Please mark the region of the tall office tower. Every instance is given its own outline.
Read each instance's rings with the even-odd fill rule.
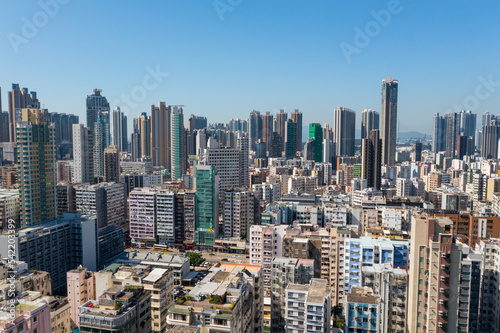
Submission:
[[[21,120],[21,109],[25,108],[29,108],[40,109],[40,104],[37,98],[36,92],[28,92],[27,88],[20,89],[19,84],[12,84],[12,90],[8,92],[9,110],[9,142],[16,142],[16,123]]]
[[[146,156],[151,157],[151,116],[147,116],[147,115],[144,111],[138,119],[138,128],[140,136],[141,148],[141,152],[142,156]]]
[[[17,166],[18,172],[20,200],[20,214],[21,228],[27,227],[45,221],[56,218],[56,162],[55,139],[55,130],[53,125],[49,121],[47,109],[31,109],[25,108],[21,110],[21,120],[16,123],[16,137],[19,166]]]
[[[273,116],[270,112],[266,112],[266,114],[262,116],[263,121],[262,122],[263,126],[262,131],[262,141],[265,143],[267,152],[269,150],[269,146],[271,134],[273,131]]]
[[[236,147],[240,150],[240,176],[239,174],[240,180],[240,186],[245,187],[250,187],[249,172],[249,142],[248,133],[238,132],[237,137],[237,143]]]
[[[370,188],[375,188],[380,190],[381,184],[381,147],[382,143],[380,138],[380,134],[379,130],[372,130],[369,135],[368,138],[362,139],[362,179],[367,179],[367,186]]]
[[[250,149],[253,150],[255,149],[255,142],[260,139],[262,139],[262,117],[260,113],[261,112],[255,111],[255,110],[251,112],[249,120],[250,145]]]
[[[322,162],[323,160],[323,130],[320,124],[318,123],[312,123],[309,127],[309,138],[311,138],[315,140],[314,145],[315,145],[314,150],[314,161],[317,162]]]
[[[303,156],[304,160],[309,161],[314,161],[315,157],[315,139],[313,138],[309,138],[304,145],[303,152]]]
[[[207,128],[207,119],[206,117],[191,115],[188,121],[188,126],[189,132],[192,132],[197,129],[202,129]]]
[[[219,235],[218,211],[218,197],[219,187],[218,177],[216,174],[215,167],[209,165],[207,166],[197,165],[195,171],[195,179],[196,201],[195,205],[196,209],[194,240],[195,244],[203,246],[203,245],[214,246],[215,238]]]
[[[282,157],[282,152],[283,138],[275,131],[276,132],[272,132],[270,136],[269,149],[268,157]]]
[[[468,137],[464,135],[459,135],[457,139],[457,146],[456,157],[459,159],[463,159],[464,156],[467,156],[474,155],[475,147],[474,137]]]
[[[100,118],[94,125],[94,174],[96,178],[97,176],[99,183],[104,176],[104,151],[109,145],[109,131],[108,120],[104,118]]]
[[[275,132],[277,132],[281,137],[283,141],[282,140],[281,146],[281,150],[284,151],[285,147],[284,148],[285,143],[286,133],[286,121],[288,120],[288,116],[287,113],[285,113],[283,109],[277,113],[276,118],[276,125]]]
[[[104,182],[120,182],[120,151],[117,145],[111,145],[104,149]]]
[[[2,141],[0,141],[1,142],[9,142],[9,114],[6,110],[5,112],[0,112],[0,118],[2,118],[2,124],[0,128],[0,137]]]
[[[73,160],[74,164],[72,182],[75,183],[94,183],[94,137],[92,131],[81,124],[73,124]]]
[[[295,151],[297,152],[301,152],[302,150],[302,123],[303,125],[302,117],[302,113],[297,109],[295,109],[293,113],[292,111],[291,118],[295,121],[296,125],[295,128],[296,132],[295,137],[296,142],[295,145]]]
[[[446,150],[445,157],[455,158],[455,154],[457,149],[457,138],[460,134],[460,126],[461,118],[459,114],[456,113],[446,114]]]
[[[496,121],[492,121],[490,125],[483,126],[482,134],[481,157],[488,159],[494,159],[498,158],[498,142],[500,138],[500,125],[498,125]]]
[[[94,126],[98,119],[107,119],[107,125],[108,127],[107,132],[110,136],[110,129],[109,131],[110,123],[110,107],[106,97],[101,95],[102,89],[94,89],[92,95],[88,95],[86,101],[86,106],[87,126],[89,129],[94,130]],[[110,140],[108,137],[108,143]]]
[[[119,151],[123,152],[127,151],[128,140],[127,125],[127,118],[118,106],[112,112],[112,137],[113,141],[112,141],[114,145],[118,146]]]
[[[432,151],[435,153],[442,151],[446,151],[446,142],[447,124],[447,120],[446,116],[440,116],[439,113],[436,113],[433,118],[433,122],[432,145]]]
[[[183,109],[180,107],[174,107],[171,112],[171,131],[170,129],[171,137],[171,179],[174,181],[181,179],[186,170],[186,166],[187,158],[186,154],[185,133],[184,126]]]
[[[5,142],[9,140],[5,140],[5,135],[4,120],[2,108],[2,101],[1,86],[0,89],[0,142]],[[7,127],[7,137],[8,135],[8,125]]]
[[[363,139],[368,138],[371,131],[372,130],[379,130],[379,127],[380,117],[379,113],[371,109],[365,109],[362,111],[361,118],[362,116],[361,123],[361,139]]]
[[[354,156],[355,152],[355,120],[356,116],[355,111],[344,107],[336,107],[334,110],[334,134],[335,156]]]
[[[397,114],[398,92],[398,80],[392,80],[391,77],[387,77],[382,83],[381,125],[382,147],[382,164],[391,166],[395,164],[395,160],[397,133]]]
[[[287,159],[291,159],[295,156],[296,150],[296,146],[297,141],[295,137],[297,133],[296,127],[297,125],[294,120],[290,119],[285,122],[285,134],[284,138],[285,152],[285,156]]]
[[[440,328],[447,328],[449,319],[456,319],[457,303],[457,295],[449,292],[458,286],[460,275],[460,254],[453,241],[453,222],[447,217],[434,218],[425,216],[412,217],[411,226],[411,247],[409,276],[408,309],[408,332],[440,332]]]
[[[250,226],[254,225],[255,218],[254,214],[256,201],[253,192],[243,189],[228,189],[223,191],[222,197],[223,203],[222,202],[224,236],[229,238],[233,237],[237,237],[238,239],[247,238]]]
[[[422,143],[418,139],[415,143],[414,147],[415,153],[415,162],[420,162],[422,159]]]

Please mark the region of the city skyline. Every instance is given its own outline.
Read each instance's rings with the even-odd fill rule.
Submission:
[[[0,49],[0,57],[12,65],[5,68],[1,79],[3,110],[7,110],[7,92],[14,81],[37,91],[43,106],[52,112],[77,114],[84,120],[84,96],[89,95],[94,88],[100,88],[108,98],[111,108],[120,107],[130,122],[135,115],[148,111],[150,104],[163,100],[168,104],[184,104],[186,114],[206,115],[212,123],[233,117],[244,118],[253,110],[275,113],[282,108],[289,112],[299,108],[304,114],[304,124],[315,122],[333,124],[333,108],[344,106],[356,111],[359,118],[362,110],[368,108],[380,112],[379,85],[382,78],[389,75],[402,82],[398,107],[401,133],[412,130],[430,134],[433,126],[428,120],[436,113],[456,112],[466,108],[480,114],[486,111],[498,113],[500,73],[495,70],[500,49],[480,31],[498,31],[499,23],[492,18],[497,4],[477,4],[452,8],[447,5],[400,1],[396,12],[363,47],[356,47],[356,31],[364,31],[370,22],[377,22],[372,14],[387,10],[389,4],[360,3],[358,9],[351,8],[346,4],[297,4],[293,6],[268,5],[262,2],[242,2],[224,13],[222,21],[211,2],[190,9],[180,2],[157,3],[157,13],[142,13],[138,4],[129,4],[118,7],[102,3],[99,15],[88,15],[93,25],[76,18],[77,14],[94,13],[92,4],[69,3],[59,5],[57,13],[26,42],[18,45],[17,54],[8,36],[23,36],[23,16],[29,21],[43,8],[35,4],[6,5],[12,14],[5,20],[4,39],[5,46]],[[105,38],[92,39],[98,48],[119,50],[120,57],[109,56],[84,49],[81,41],[104,30],[108,32]],[[179,51],[160,56],[144,52],[153,41],[161,40],[159,51],[176,45]],[[148,75],[148,90],[130,105],[121,95],[130,95],[134,88],[141,87]],[[39,53],[51,51],[52,57],[38,57],[35,70],[19,66],[31,60],[34,49]],[[427,23],[416,36],[411,27],[425,16]],[[121,19],[133,12],[138,23],[127,27]],[[358,50],[347,59],[342,45],[352,45]],[[468,23],[450,26],[443,16],[448,16]],[[165,11],[171,24],[166,25],[158,18]],[[103,17],[112,14],[119,29]],[[124,35],[131,35],[133,44],[124,44]],[[438,91],[424,82],[435,82],[442,88]],[[183,29],[169,29],[176,25],[190,28]],[[395,57],[384,57],[385,52],[392,52]],[[251,23],[259,19],[259,28]],[[67,75],[78,78],[69,82]],[[415,39],[414,46],[405,39]],[[190,22],[201,22],[195,28]],[[337,19],[332,24],[329,14]],[[275,22],[274,17],[279,14],[281,18]],[[66,52],[57,52],[61,47]]]

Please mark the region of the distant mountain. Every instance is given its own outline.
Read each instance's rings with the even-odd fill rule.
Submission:
[[[407,132],[400,132],[399,135],[399,139],[423,139],[425,135],[428,139],[429,138],[429,134],[427,134],[415,131],[411,131]]]

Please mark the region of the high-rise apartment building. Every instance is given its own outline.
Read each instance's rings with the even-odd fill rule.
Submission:
[[[286,289],[285,303],[286,305],[286,315],[285,324],[286,332],[306,331],[327,333],[331,332],[331,300],[330,289],[328,285],[328,281],[324,279],[311,279],[310,284],[290,284]]]
[[[271,135],[273,131],[273,125],[274,121],[273,116],[270,112],[266,112],[266,114],[262,116],[263,121],[262,122],[263,127],[262,130],[262,141],[265,143],[266,147],[266,151],[268,151],[270,146],[270,143]]]
[[[297,150],[296,143],[297,145],[297,138],[296,140],[297,130],[297,124],[293,119],[289,119],[285,122],[285,126],[284,147],[285,156],[287,159],[291,159],[294,157]]]
[[[284,110],[280,110],[277,114],[276,119],[276,124],[275,129],[274,131],[278,133],[282,139],[281,146],[281,151],[284,151],[284,144],[286,136],[286,122],[288,119],[288,115]]]
[[[18,84],[12,84],[12,90],[8,92],[9,110],[8,112],[9,116],[9,142],[16,142],[16,123],[21,120],[21,109],[26,108],[40,109],[40,102],[38,101],[36,92],[28,92],[28,88],[20,88]]]
[[[104,182],[120,182],[120,151],[118,145],[112,145],[104,149]]]
[[[262,139],[262,128],[263,130],[262,121],[262,117],[259,111],[252,111],[249,118],[249,123],[250,145],[250,149],[253,150],[255,149],[255,144],[257,140]]]
[[[130,236],[133,244],[139,247],[146,245],[152,246],[157,243],[157,230],[156,207],[156,202],[157,190],[150,188],[139,188],[130,192],[128,205],[129,211]]]
[[[483,127],[482,134],[481,157],[488,159],[495,159],[499,156],[498,153],[498,144],[500,137],[500,125],[496,121],[492,121],[490,124]]]
[[[296,132],[294,136],[295,138],[295,142],[294,146],[295,148],[295,152],[301,152],[302,150],[302,132],[303,120],[302,122],[303,117],[302,113],[297,109],[295,109],[293,113],[292,111],[291,118],[295,123],[295,130]]]
[[[379,130],[380,117],[379,113],[371,109],[364,109],[361,114],[361,139],[363,139],[368,138],[371,131],[374,130]]]
[[[94,183],[94,137],[92,131],[81,124],[73,124],[73,174],[72,179],[73,183]]]
[[[123,183],[109,183],[103,182],[95,185],[84,184],[75,186],[76,204],[76,210],[84,214],[95,214],[97,218],[99,229],[108,225],[117,225],[125,228],[126,216],[126,206],[125,187]]]
[[[118,146],[119,151],[123,152],[127,151],[128,142],[127,121],[127,115],[126,117],[119,107],[116,107],[112,112],[112,144]]]
[[[86,101],[86,109],[87,123],[87,127],[93,131],[96,123],[99,119],[106,119],[107,121],[106,126],[107,124],[106,132],[108,136],[105,141],[110,142],[110,107],[106,97],[101,95],[102,89],[94,89],[92,95],[88,95]]]
[[[249,174],[249,138],[247,133],[237,132],[236,146],[240,151],[240,176],[239,174],[240,180],[240,186],[245,187],[249,187],[250,183]]]
[[[224,190],[222,195],[223,219],[224,236],[229,238],[233,237],[242,238],[247,238],[250,226],[254,225],[255,215],[255,209],[256,201],[253,192],[242,189],[227,189],[229,190]]]
[[[19,163],[17,168],[18,172],[20,200],[20,217],[21,227],[25,227],[56,218],[56,162],[55,139],[55,130],[53,125],[49,121],[47,109],[30,109],[26,108],[21,110],[21,119],[16,124],[16,136],[18,159]]]
[[[381,184],[381,160],[382,154],[381,150],[382,146],[382,141],[380,138],[380,134],[379,130],[372,130],[367,138],[362,139],[362,179],[367,179],[367,186],[371,188],[375,188],[380,190]]]
[[[395,164],[396,143],[398,127],[397,116],[398,92],[398,80],[392,80],[391,77],[387,77],[382,83],[381,125],[382,147],[382,164],[391,166]]]
[[[174,182],[181,178],[184,173],[185,173],[187,160],[186,154],[186,150],[185,133],[184,126],[183,109],[180,107],[174,107],[171,111],[171,121],[170,119],[171,129],[170,131],[171,135],[171,178]]]
[[[188,128],[189,132],[193,132],[197,129],[203,129],[207,128],[207,119],[206,117],[191,115],[188,121]]]
[[[151,157],[151,116],[149,116],[144,112],[138,117],[138,131],[140,139],[140,146],[141,156],[139,157],[146,156]]]
[[[166,106],[166,102],[159,102],[158,106],[151,105],[151,135],[150,133],[151,140],[150,144],[151,150],[151,156],[154,166],[161,166],[166,169],[170,170],[171,166],[171,151],[170,153],[171,145],[171,120],[172,106]],[[177,106],[173,108],[177,110]],[[146,155],[143,152],[142,155]]]
[[[67,295],[70,306],[70,312],[71,328],[74,329],[78,326],[79,307],[88,301],[96,298],[96,278],[94,273],[87,271],[86,267],[80,267],[67,272]]]
[[[355,120],[356,116],[355,111],[347,108],[341,107],[336,107],[334,111],[334,134],[335,156],[354,156],[355,150]]]

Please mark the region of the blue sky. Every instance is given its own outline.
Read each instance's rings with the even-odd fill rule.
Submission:
[[[415,130],[430,133],[433,113],[451,111],[464,102],[480,115],[487,110],[495,114],[500,113],[500,21],[498,17],[500,3],[491,1],[371,1],[260,0],[94,1],[60,0],[59,8],[47,15],[41,3],[50,3],[57,0],[40,1],[0,1],[0,86],[2,90],[3,109],[7,110],[7,92],[13,82],[37,91],[41,102],[51,111],[79,114],[81,122],[85,123],[85,98],[95,88],[100,88],[113,106],[122,106],[130,120],[161,100],[171,104],[183,104],[186,118],[191,114],[208,116],[209,122],[226,122],[233,118],[247,118],[252,110],[277,112],[281,107],[290,112],[297,108],[304,113],[304,123],[316,122],[333,124],[333,107],[344,106],[357,111],[359,124],[361,109],[370,108],[380,111],[380,83],[387,75],[399,80],[399,117],[401,131]],[[146,89],[143,82],[149,71],[157,69],[168,74],[159,78],[158,82],[149,80]],[[392,13],[383,25],[377,23],[372,13],[383,10]],[[358,49],[348,61],[340,47],[347,44]],[[368,42],[355,44],[356,31],[369,32]],[[137,93],[130,106],[121,96]],[[37,29],[33,32],[25,27],[31,24]],[[484,86],[483,80],[498,82]],[[218,13],[216,6],[227,10]]]

